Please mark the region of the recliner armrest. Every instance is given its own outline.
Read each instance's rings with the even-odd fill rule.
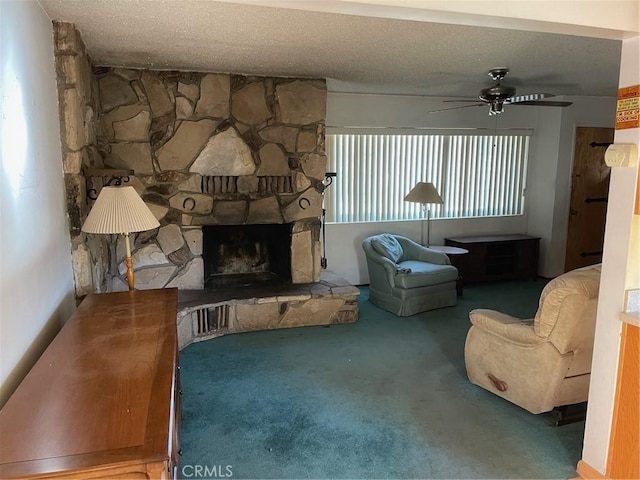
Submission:
[[[470,312],[469,316],[472,324],[477,327],[511,342],[524,346],[533,346],[545,342],[544,338],[537,336],[533,328],[532,320],[523,320],[497,311],[486,309],[475,309]]]

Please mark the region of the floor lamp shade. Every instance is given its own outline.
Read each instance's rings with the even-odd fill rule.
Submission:
[[[82,231],[87,233],[108,234],[126,234],[154,229],[159,226],[159,222],[132,186],[116,187],[103,187],[96,201],[82,227]]]
[[[432,183],[418,182],[414,187],[404,198],[405,201],[419,203],[422,205],[423,212],[426,212],[427,222],[427,238],[426,245],[428,246],[430,242],[429,238],[430,226],[430,216],[428,206],[428,204],[442,204],[444,203],[442,198]],[[424,233],[424,228],[422,228],[421,235],[421,240],[422,244],[425,244]]]
[[[405,196],[404,201],[413,202],[423,204],[444,204],[443,200],[432,183],[418,182],[410,192]]]
[[[130,233],[149,230],[159,227],[159,222],[132,186],[116,187],[105,186],[101,191],[82,227],[82,231],[87,233],[104,234],[122,234],[125,238],[127,274],[127,279],[129,290],[134,290],[134,274],[129,237]]]

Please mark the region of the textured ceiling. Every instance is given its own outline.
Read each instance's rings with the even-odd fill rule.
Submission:
[[[503,29],[309,11],[199,0],[38,0],[52,20],[73,22],[80,32],[94,63],[98,65],[221,72],[274,76],[327,77],[329,91],[414,94],[441,96],[476,97],[480,88],[492,84],[486,70],[496,66],[507,66],[512,71],[503,83],[517,87],[519,94],[542,92],[562,95],[615,96],[617,90],[621,41]]]

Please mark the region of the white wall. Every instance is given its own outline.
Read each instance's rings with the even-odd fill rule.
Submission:
[[[363,15],[375,17],[490,27],[576,35],[595,38],[622,39],[625,33],[638,31],[640,5],[636,0],[568,0],[552,2],[544,0],[383,0],[220,0],[228,2],[354,15]]]
[[[606,469],[615,394],[621,329],[620,314],[624,309],[624,299],[627,268],[639,268],[628,263],[631,229],[638,171],[638,162],[633,168],[613,168],[611,175],[601,278],[590,388],[583,454],[583,460],[604,475]],[[624,87],[640,84],[640,36],[623,41],[621,68],[619,86]],[[615,131],[614,143],[631,143],[640,144],[640,128]]]
[[[0,129],[2,133],[0,191],[0,404],[4,403],[75,307],[68,227],[65,204],[53,49],[52,24],[36,1],[1,1],[1,29],[2,95]]]
[[[596,97],[565,97],[575,104],[567,108],[554,108],[523,106],[507,106],[503,114],[489,117],[487,107],[474,107],[431,114],[427,111],[454,105],[443,103],[442,98],[432,97],[355,94],[329,92],[327,114],[327,128],[351,126],[447,128],[485,128],[489,134],[493,129],[523,128],[535,130],[531,142],[526,197],[526,210],[524,216],[461,220],[432,220],[431,225],[431,244],[441,244],[443,237],[499,233],[526,233],[541,237],[540,276],[553,277],[563,273],[570,194],[570,185],[575,125],[613,126],[616,99]],[[371,234],[389,231],[406,235],[416,240],[420,239],[420,221],[404,222],[366,223],[350,225],[328,224],[326,230],[327,240],[326,244],[329,269],[356,284],[365,284],[369,282],[361,246],[362,239]]]

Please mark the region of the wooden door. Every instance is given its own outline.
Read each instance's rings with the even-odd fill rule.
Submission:
[[[576,133],[576,138],[573,169],[565,264],[565,271],[601,262],[604,237],[610,170],[604,163],[604,154],[608,145],[613,143],[614,128],[578,127]]]

